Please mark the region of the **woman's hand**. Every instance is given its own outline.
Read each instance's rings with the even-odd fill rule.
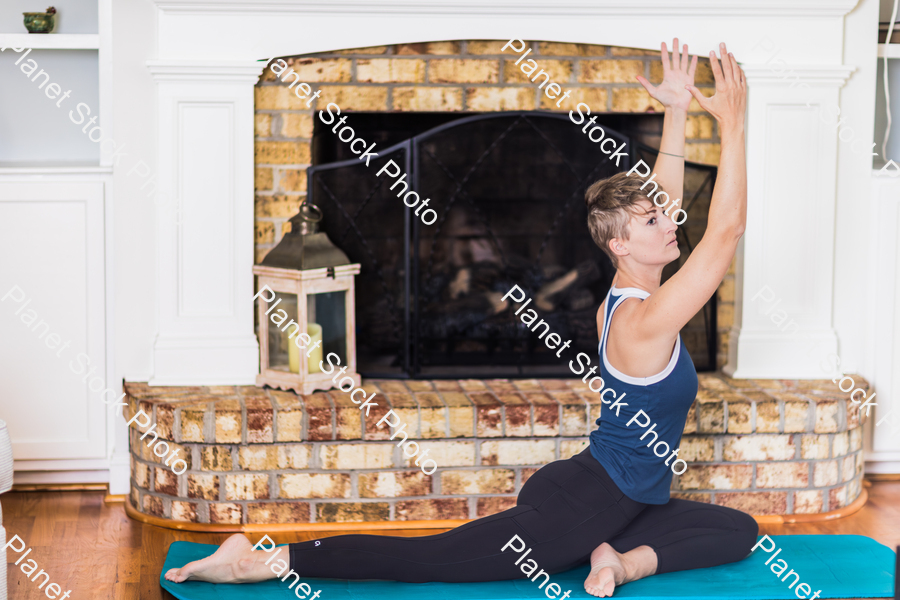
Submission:
[[[678,48],[678,38],[674,38],[673,43],[673,49],[670,66],[670,58],[665,41],[661,45],[661,60],[664,75],[662,83],[658,86],[654,86],[641,76],[637,76],[637,79],[647,91],[650,96],[658,101],[668,108],[679,108],[686,112],[691,102],[691,95],[686,86],[693,85],[697,61],[696,56],[689,60],[688,47],[685,43],[680,54]]]
[[[698,102],[702,108],[716,118],[722,131],[734,129],[743,130],[746,105],[746,77],[731,53],[727,53],[726,43],[720,43],[721,67],[714,51],[710,51],[710,64],[715,80],[716,93],[708,99],[693,84],[684,86]]]

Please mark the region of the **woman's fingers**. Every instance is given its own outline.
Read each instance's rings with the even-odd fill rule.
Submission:
[[[651,97],[656,98],[656,87],[650,84],[648,80],[641,76],[635,76],[639,82],[650,95]]]
[[[734,77],[735,84],[739,86],[743,84],[743,79],[744,75],[742,70],[733,55],[733,53],[729,53],[729,57],[731,64]]]
[[[718,60],[714,51],[710,51],[709,55],[710,65],[712,71],[714,76],[715,85],[718,90],[720,85],[724,85],[724,76]]]
[[[693,82],[695,73],[698,62],[698,57],[693,55],[688,71],[688,75]]]
[[[697,101],[700,106],[709,113],[708,104],[709,99],[702,94],[699,89],[692,85],[685,85],[685,89],[687,89]]]
[[[690,57],[687,44],[680,45],[678,37],[673,38],[673,47],[670,55],[666,42],[661,42],[661,61],[663,68],[664,76],[669,70],[674,70],[693,75],[693,71],[689,70],[695,68],[696,61],[696,57]]]
[[[734,81],[734,75],[732,71],[732,63],[727,51],[726,45],[724,42],[720,44],[720,53],[722,70],[724,77],[724,83],[727,85]]]

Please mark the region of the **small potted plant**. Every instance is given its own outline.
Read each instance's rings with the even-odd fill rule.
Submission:
[[[29,33],[48,33],[52,31],[54,27],[56,9],[51,6],[44,12],[27,12],[23,13],[24,17],[24,24]]]

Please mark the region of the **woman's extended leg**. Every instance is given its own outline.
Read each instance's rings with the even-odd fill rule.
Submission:
[[[585,583],[586,590],[601,597],[610,595],[614,586],[652,574],[716,566],[740,560],[746,557],[757,540],[758,524],[750,515],[730,508],[672,498],[667,504],[649,506],[620,533],[611,540],[599,545],[591,555],[591,572]],[[644,568],[655,562],[653,570],[638,577],[634,576],[634,565],[639,563]],[[601,589],[605,594],[596,594]]]
[[[354,579],[386,579],[409,582],[463,582],[519,579],[526,576],[521,567],[533,561],[542,570],[551,575],[585,563],[599,540],[608,540],[620,533],[645,506],[624,496],[586,449],[581,455],[547,464],[528,480],[519,494],[517,506],[501,513],[477,520],[442,534],[410,538],[364,535],[342,535],[290,545],[290,568],[301,577],[320,577]],[[165,575],[172,581],[183,581],[188,578],[209,580],[209,574],[227,573],[234,563],[234,555],[226,559],[233,564],[224,567],[213,557],[204,564],[192,563]],[[238,564],[243,559],[247,569],[236,568],[240,577],[249,578],[252,573],[265,578],[274,577],[256,566],[272,554],[248,551],[238,557]],[[525,547],[532,549],[526,560],[516,564]]]
[[[275,574],[263,563],[271,555],[261,550],[253,551],[251,541],[243,534],[235,534],[228,538],[213,555],[187,564],[183,567],[170,569],[165,575],[165,579],[178,583],[191,579],[195,579],[216,583],[249,583],[274,578]]]

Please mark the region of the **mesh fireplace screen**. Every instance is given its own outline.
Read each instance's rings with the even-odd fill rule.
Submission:
[[[595,181],[631,167],[638,157],[652,165],[656,151],[603,125],[606,135],[632,151],[618,167],[564,115],[519,112],[469,116],[441,124],[381,150],[368,167],[356,158],[309,167],[309,198],[324,211],[323,231],[354,261],[362,264],[356,290],[358,370],[366,376],[452,377],[571,376],[567,362],[579,351],[597,357],[596,313],[615,275],[609,259],[593,244],[586,226],[585,188]],[[689,220],[678,230],[683,263],[704,229],[716,169],[687,163],[684,200]],[[513,314],[513,307],[500,299],[515,284],[533,298],[533,307],[563,340],[572,340],[571,348],[560,359]],[[698,371],[715,368],[715,296],[682,333]],[[375,174],[389,159],[402,167],[415,191],[438,213],[438,222],[426,227],[396,195],[402,186],[389,190],[395,180]],[[664,281],[678,268],[671,264],[664,273]],[[391,139],[387,133],[373,139]],[[335,136],[327,129],[321,136]]]

